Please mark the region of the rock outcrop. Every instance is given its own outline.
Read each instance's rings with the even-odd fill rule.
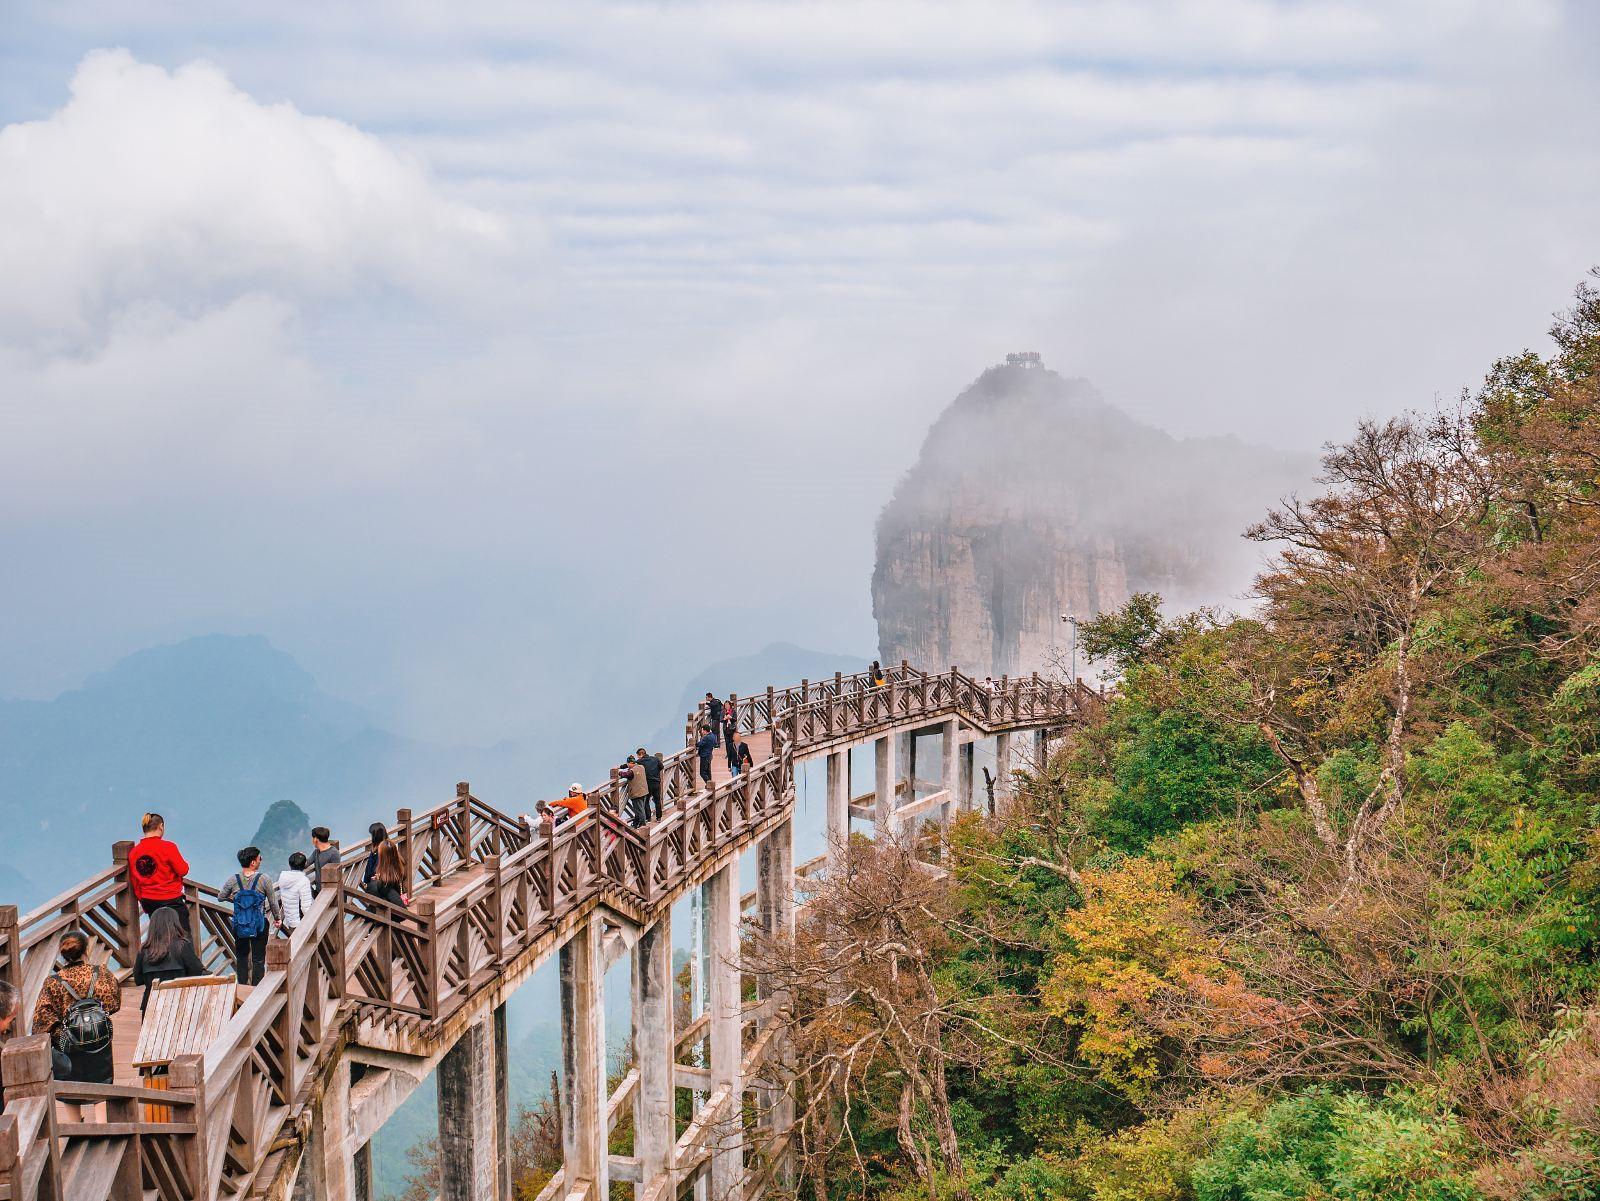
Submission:
[[[1310,457],[1253,447],[1232,438],[1177,439],[1132,419],[1106,403],[1086,380],[1068,379],[1041,367],[1014,365],[991,368],[949,406],[932,426],[915,466],[902,480],[878,521],[873,601],[883,659],[930,665],[958,664],[999,675],[1045,669],[1063,657],[1069,642],[1062,614],[1084,617],[1122,604],[1133,591],[1157,591],[1174,605],[1239,604],[1259,556],[1241,532],[1280,496],[1309,482],[1314,466]]]

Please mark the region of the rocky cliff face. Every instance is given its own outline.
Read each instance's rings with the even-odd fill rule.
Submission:
[[[1280,496],[1310,481],[1312,458],[1256,448],[1231,438],[1177,439],[1133,420],[1106,403],[1085,380],[1067,379],[1044,368],[1007,366],[989,369],[944,411],[927,436],[917,463],[899,485],[878,521],[873,597],[882,658],[933,667],[952,664],[997,675],[1044,669],[1065,652],[1069,641],[1061,614],[1083,617],[1119,605],[1134,591],[1158,591],[1176,606],[1239,603],[1257,558],[1241,531]]]

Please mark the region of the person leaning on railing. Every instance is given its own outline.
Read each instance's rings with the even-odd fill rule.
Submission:
[[[184,900],[184,880],[189,871],[189,866],[176,845],[164,838],[164,818],[158,813],[151,812],[143,814],[142,825],[143,838],[131,849],[128,859],[130,886],[143,912],[149,916],[162,907],[176,910],[186,933],[191,933],[188,908]]]
[[[307,869],[313,898],[320,892],[322,873],[322,869],[327,866],[338,867],[340,856],[338,848],[331,843],[330,829],[324,825],[311,829],[312,849]]]
[[[364,886],[364,890],[371,895],[390,904],[404,908],[409,906],[410,898],[406,891],[405,871],[396,844],[386,840],[379,845],[376,854],[377,861],[371,878]]]
[[[664,767],[664,761],[660,755],[648,753],[642,745],[636,752],[636,759],[643,767],[647,778],[648,803],[655,820],[661,820],[663,813],[663,801],[662,778]]]

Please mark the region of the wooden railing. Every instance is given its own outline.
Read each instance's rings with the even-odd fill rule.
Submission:
[[[700,781],[692,747],[665,758],[663,769],[664,817],[639,831],[622,821],[626,787],[615,775],[589,794],[590,809],[560,826],[505,814],[482,802],[462,783],[451,801],[418,815],[399,809],[392,830],[411,884],[412,904],[398,907],[362,891],[365,839],[324,870],[319,898],[290,939],[270,942],[265,975],[201,1060],[174,1068],[173,1093],[157,1094],[175,1118],[153,1124],[140,1114],[148,1090],[61,1084],[39,1074],[37,1037],[4,1050],[7,1114],[0,1121],[0,1201],[41,1201],[82,1196],[192,1201],[242,1196],[336,1049],[351,1012],[429,1038],[515,960],[577,913],[602,902],[645,922],[789,812],[795,761],[818,747],[928,718],[954,715],[987,730],[1068,723],[1093,692],[1032,677],[1003,681],[994,691],[955,670],[931,676],[902,665],[880,686],[862,674],[768,692],[741,702],[735,712],[744,732],[772,731],[773,753],[746,773],[711,789]],[[81,929],[94,941],[94,958],[125,974],[137,952],[138,917],[127,875],[126,846],[111,867],[21,918],[0,906],[0,975],[21,987],[29,1015],[67,929]],[[187,883],[200,956],[213,968],[229,958],[228,911],[208,884]],[[55,1105],[92,1099],[122,1115],[99,1129],[55,1122]]]

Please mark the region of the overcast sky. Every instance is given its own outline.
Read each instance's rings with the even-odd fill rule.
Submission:
[[[1312,448],[1368,413],[1388,413],[1475,384],[1494,355],[1534,344],[1600,250],[1600,7],[1582,2],[694,5],[7,3],[0,72],[0,537],[7,621],[0,623],[0,695],[48,695],[135,647],[213,628],[267,633],[337,690],[421,731],[487,740],[516,734],[554,674],[580,664],[657,687],[780,637],[828,650],[870,653],[871,523],[940,407],[1005,351],[1033,347],[1134,415],[1178,433],[1231,432],[1279,446]]]

